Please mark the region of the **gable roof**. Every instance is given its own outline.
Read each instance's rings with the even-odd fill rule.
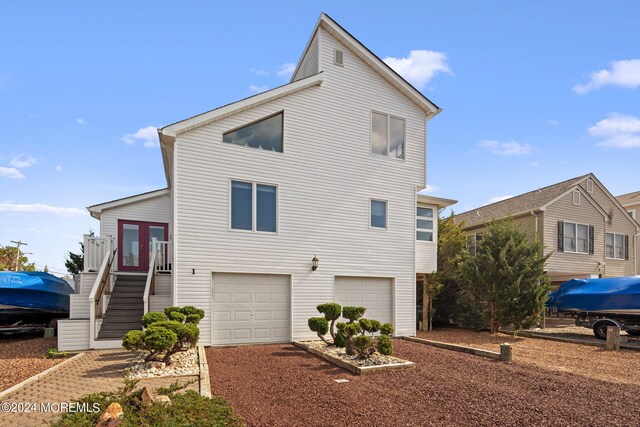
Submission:
[[[440,112],[441,109],[395,71],[352,35],[334,20],[325,13],[321,13],[319,18],[292,76],[292,82],[296,75],[311,45],[312,40],[319,28],[323,28],[348,48],[392,85],[416,104],[426,113],[427,117],[431,118]]]
[[[155,190],[106,202],[86,207],[92,217],[99,220],[102,212],[107,209],[126,205],[170,194],[170,190],[167,188]]]
[[[615,197],[622,206],[627,206],[635,204],[640,204],[640,191],[635,191],[637,192],[633,192]]]
[[[494,219],[499,219],[519,214],[541,209],[543,207],[574,188],[579,183],[589,177],[594,178],[593,174],[590,173],[564,181],[517,196],[487,205],[459,214],[455,216],[456,222],[465,222],[465,228],[487,223]]]

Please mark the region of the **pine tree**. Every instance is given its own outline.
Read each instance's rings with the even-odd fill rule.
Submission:
[[[84,271],[84,242],[79,242],[81,250],[78,254],[68,251],[68,257],[65,261],[65,266],[70,274],[75,275],[83,271]],[[93,237],[95,233],[90,228],[89,235]]]
[[[485,313],[488,318],[491,334],[497,333],[500,326],[513,325],[516,331],[534,324],[538,322],[550,288],[549,278],[544,271],[544,266],[551,254],[543,255],[543,246],[538,242],[530,242],[526,235],[510,219],[492,222],[489,226],[488,230],[477,244],[477,256],[468,258],[461,264],[461,283],[466,302],[472,305],[480,313]]]

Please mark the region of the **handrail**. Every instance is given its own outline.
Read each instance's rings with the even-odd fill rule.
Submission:
[[[149,268],[146,282],[143,297],[144,310],[144,314],[148,313],[150,309],[149,303],[150,295],[154,293],[155,279],[155,275],[157,259],[158,251],[158,243],[156,238],[152,238],[152,251],[149,262]]]
[[[108,252],[109,239],[94,236],[89,234],[85,234],[83,245],[84,249],[83,253],[84,259],[84,265],[83,272],[95,271],[99,268],[105,256]]]
[[[99,305],[102,299],[105,285],[109,277],[117,249],[113,244],[113,239],[107,239],[108,247],[102,262],[91,292],[88,299],[95,305]],[[96,315],[102,316],[101,310]]]

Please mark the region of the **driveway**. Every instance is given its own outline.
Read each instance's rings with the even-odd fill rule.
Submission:
[[[640,407],[635,404],[640,393],[640,387],[588,378],[567,373],[560,373],[519,362],[505,363],[401,340],[394,340],[396,356],[417,362],[416,370],[356,376],[292,345],[243,346],[228,348],[207,348],[207,356],[210,372],[212,392],[228,399],[237,413],[251,426],[414,426],[503,425],[537,426],[636,425],[640,415]],[[349,379],[348,383],[337,384],[334,379]]]

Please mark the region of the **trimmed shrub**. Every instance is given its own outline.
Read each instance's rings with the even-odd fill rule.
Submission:
[[[198,315],[201,319],[203,318],[205,314],[204,310],[197,308],[193,306],[185,306],[178,310],[187,317],[193,315]]]
[[[140,330],[132,330],[127,332],[123,338],[123,347],[128,350],[133,351],[137,350],[142,349],[144,332]]]
[[[153,323],[167,320],[167,316],[164,314],[160,312],[148,312],[142,316],[142,325],[145,329],[146,328]]]
[[[338,331],[335,335],[334,341],[334,345],[337,347],[341,348],[345,347],[346,343],[346,337],[343,333],[339,332]]]
[[[197,325],[200,321],[202,317],[198,314],[190,314],[186,316],[185,323]]]
[[[380,330],[381,334],[384,335],[390,336],[393,334],[394,330],[393,326],[389,323],[384,323],[386,324],[381,325]]]
[[[342,312],[342,316],[350,321],[348,323],[353,323],[363,316],[366,311],[366,307],[344,306]]]
[[[313,317],[308,319],[308,325],[311,331],[316,332],[319,338],[326,343],[329,344],[323,336],[328,332],[329,328],[329,324],[327,320],[323,317]]]
[[[175,312],[170,312],[168,316],[169,320],[173,320],[182,323],[185,321],[186,317],[183,313],[173,311]]]
[[[359,320],[359,324],[362,330],[363,335],[366,332],[373,334],[379,331],[381,326],[381,324],[379,321],[371,319],[369,319],[363,318]]]
[[[380,354],[387,355],[391,355],[393,351],[393,346],[391,338],[389,335],[380,335],[377,339],[377,349]]]
[[[178,340],[177,334],[172,330],[162,327],[152,327],[147,331],[145,331],[142,340],[146,349],[159,352],[163,351],[174,346]]]
[[[327,321],[331,322],[330,325],[329,331],[335,342],[335,324],[336,320],[340,317],[342,309],[340,305],[336,303],[325,303],[317,306],[318,312],[322,313]]]
[[[367,358],[376,351],[372,344],[372,337],[365,335],[360,335],[353,338],[353,346],[357,354],[362,358]]]

